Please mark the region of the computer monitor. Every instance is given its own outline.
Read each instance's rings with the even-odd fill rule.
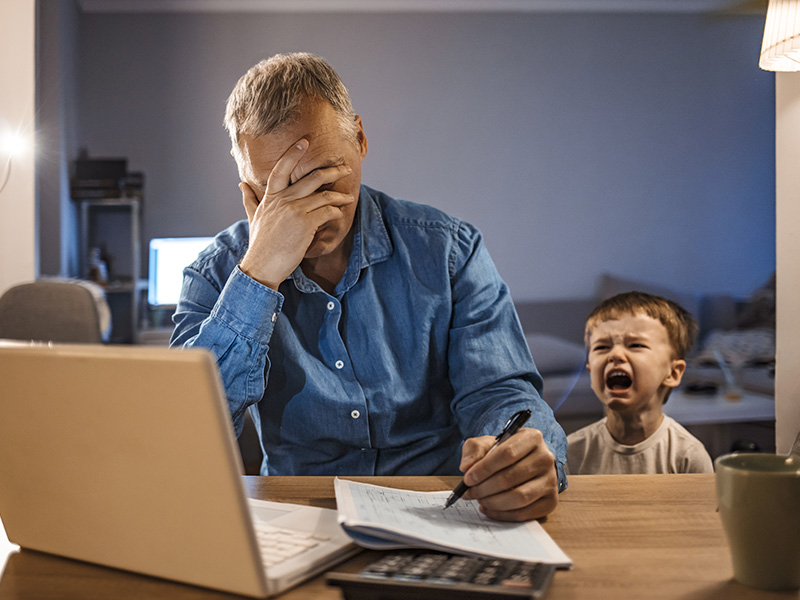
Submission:
[[[194,261],[199,253],[213,241],[213,237],[176,237],[174,238],[155,238],[150,241],[149,248],[148,305],[153,306],[173,306],[177,304],[182,286],[183,274],[183,269]]]

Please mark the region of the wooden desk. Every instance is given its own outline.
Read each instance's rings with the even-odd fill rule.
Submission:
[[[572,476],[568,490],[562,493],[558,507],[543,526],[575,563],[571,571],[558,571],[547,599],[638,599],[741,600],[779,598],[800,598],[800,592],[780,594],[756,591],[734,582],[727,543],[716,511],[714,475],[680,475]],[[27,551],[12,551],[0,581],[0,599],[53,599],[134,598],[205,599],[237,598],[232,596]],[[246,492],[253,497],[334,508],[332,477],[245,477]],[[458,478],[420,477],[355,479],[387,485],[424,490],[451,489]],[[326,586],[322,576],[279,597],[283,600],[340,599],[340,590]],[[378,554],[366,552],[339,566],[338,570],[355,570]]]

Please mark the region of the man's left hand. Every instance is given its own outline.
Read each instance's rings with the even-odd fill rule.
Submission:
[[[558,480],[554,456],[547,447],[539,430],[528,428],[523,428],[489,452],[496,441],[495,436],[485,436],[467,439],[463,444],[460,468],[464,473],[464,483],[470,487],[462,498],[478,500],[482,512],[491,518],[506,521],[523,521],[545,517],[555,509],[558,503]]]

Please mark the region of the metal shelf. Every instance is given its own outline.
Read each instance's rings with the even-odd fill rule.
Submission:
[[[118,254],[114,256],[114,263],[110,264],[109,281],[105,288],[112,313],[112,342],[125,343],[132,343],[136,341],[139,319],[141,264],[141,221],[142,201],[141,196],[124,196],[116,198],[74,199],[79,208],[79,268],[81,277],[88,278],[88,260],[89,249],[93,247],[113,246]],[[110,216],[117,219],[118,223],[125,222],[123,227],[116,226],[116,231],[109,231],[98,225],[96,221]],[[124,229],[125,236],[131,238],[120,243],[114,233],[120,233]],[[124,272],[120,272],[120,263],[125,265]]]

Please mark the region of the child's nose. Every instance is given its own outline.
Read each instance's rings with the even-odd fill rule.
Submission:
[[[609,360],[615,363],[624,362],[625,358],[624,348],[619,345],[613,345],[609,353]]]

